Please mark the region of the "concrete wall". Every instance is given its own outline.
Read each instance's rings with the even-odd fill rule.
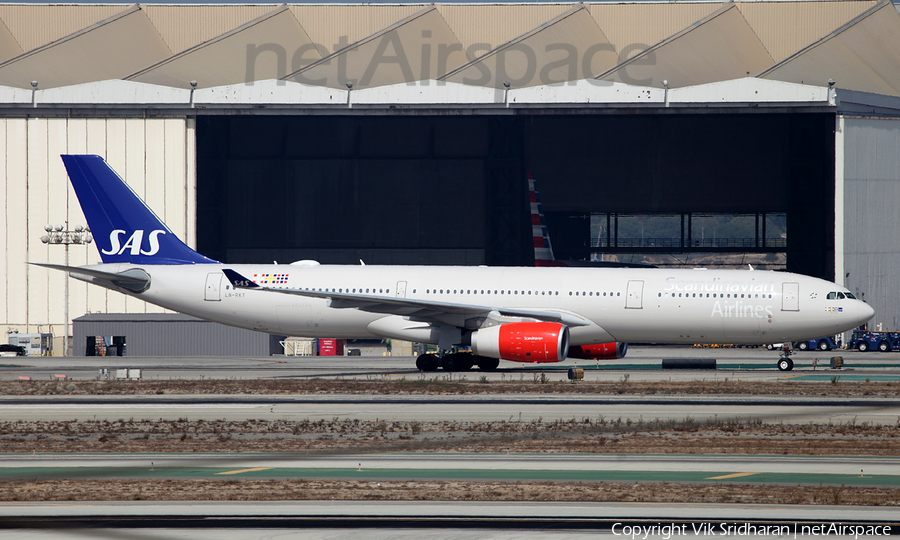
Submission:
[[[194,121],[183,118],[4,118],[0,119],[0,204],[4,210],[0,225],[0,238],[5,248],[0,251],[0,332],[15,328],[22,332],[48,331],[58,336],[63,334],[65,273],[32,266],[25,262],[65,263],[65,246],[41,244],[44,224],[69,224],[70,229],[86,223],[59,156],[65,153],[91,153],[103,156],[179,237],[185,238],[189,245],[195,245],[195,150]],[[163,310],[140,301],[75,280],[70,280],[69,309],[70,319],[88,313],[124,312],[129,313],[159,312]],[[95,245],[69,247],[69,265],[80,265],[100,262]]]
[[[838,117],[836,131],[836,142],[839,158],[837,162],[836,238],[837,253],[844,255],[836,257],[836,279],[873,307],[877,312],[868,326],[875,330],[880,323],[884,330],[898,330],[900,323],[900,119]]]

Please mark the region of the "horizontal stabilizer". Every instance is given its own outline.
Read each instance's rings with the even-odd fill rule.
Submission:
[[[136,292],[142,292],[148,288],[150,284],[150,277],[144,270],[138,269],[130,269],[120,273],[108,272],[89,268],[77,267],[44,263],[28,263],[30,264],[47,268],[69,272],[72,277],[89,281],[99,280],[110,282],[115,285]]]

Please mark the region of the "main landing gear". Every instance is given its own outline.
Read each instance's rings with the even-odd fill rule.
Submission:
[[[791,371],[793,368],[793,362],[790,357],[792,352],[789,346],[785,346],[781,351],[781,356],[778,362],[777,366],[780,371]]]
[[[442,368],[446,371],[468,371],[477,365],[480,370],[495,370],[499,365],[499,359],[479,356],[463,353],[449,353],[440,357],[435,354],[423,354],[418,357],[416,361],[416,366],[420,371],[429,372]]]

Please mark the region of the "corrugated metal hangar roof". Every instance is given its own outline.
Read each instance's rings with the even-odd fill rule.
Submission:
[[[835,88],[900,96],[900,15],[890,1],[835,0],[831,1],[661,2],[542,4],[142,5],[0,5],[0,86],[30,90],[38,82],[30,105],[108,103],[170,103],[183,98],[169,89],[195,90],[185,96],[189,105],[211,104],[340,103],[396,102],[397,92],[414,103],[434,99],[441,103],[458,99],[510,104],[552,95],[574,103],[634,95],[634,101],[665,87],[673,89],[753,78],[824,87],[833,79]],[[383,88],[359,97],[359,90]],[[488,93],[464,89],[457,86],[480,88]],[[123,85],[125,80],[145,87]]]

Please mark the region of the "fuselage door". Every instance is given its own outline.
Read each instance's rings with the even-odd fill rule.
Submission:
[[[207,275],[205,291],[205,301],[221,301],[221,282],[224,275],[220,272],[214,272]]]
[[[782,302],[782,311],[799,311],[799,283],[793,282],[783,283]]]
[[[626,309],[642,309],[642,302],[643,280],[632,280],[627,283]]]
[[[396,289],[396,298],[406,298],[407,281],[398,281]]]

